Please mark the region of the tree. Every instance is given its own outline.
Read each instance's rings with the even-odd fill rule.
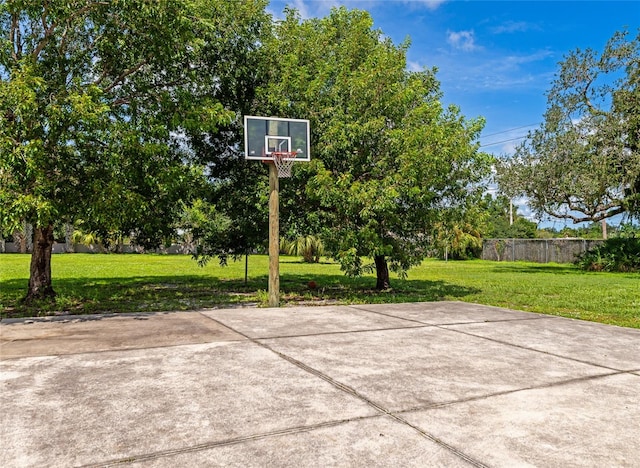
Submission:
[[[218,126],[214,131],[190,133],[189,137],[196,159],[206,165],[209,184],[203,196],[208,203],[215,206],[216,217],[227,219],[224,230],[220,230],[218,223],[209,223],[200,227],[195,233],[197,244],[196,258],[202,265],[215,256],[225,265],[229,257],[236,259],[261,247],[266,240],[268,229],[267,193],[268,183],[264,179],[265,166],[243,159],[243,116],[264,114],[260,99],[256,95],[257,89],[264,84],[268,76],[264,71],[267,61],[263,44],[268,41],[272,31],[272,18],[265,11],[267,0],[254,0],[235,2],[221,2],[221,6],[227,3],[228,8],[218,8],[216,12],[217,21],[226,26],[228,38],[223,37],[208,48],[205,61],[216,74],[215,96],[226,108],[235,110],[235,118]]]
[[[494,197],[487,193],[483,199],[481,205],[487,216],[482,234],[486,238],[535,238],[537,231],[537,224],[525,218],[517,213],[518,206],[512,206],[509,199],[503,195],[499,195]]]
[[[513,158],[504,158],[498,166],[500,186],[504,191],[526,195],[532,207],[539,213],[572,220],[576,223],[588,221],[595,222],[623,213],[637,216],[640,212],[640,35],[631,40],[626,31],[612,36],[601,55],[590,49],[573,51],[561,62],[559,71],[548,95],[548,106],[543,123],[517,150]]]
[[[406,70],[407,43],[397,46],[372,27],[372,19],[367,12],[337,8],[326,18],[302,21],[294,10],[287,10],[285,19],[276,26],[274,40],[266,45],[273,62],[269,67],[273,76],[260,95],[273,115],[311,119],[312,162],[295,166],[293,177],[281,186],[282,216],[285,224],[296,218],[299,225],[319,226],[326,250],[338,260],[346,274],[358,275],[368,268],[376,271],[378,290],[390,287],[389,269],[403,273],[423,260],[431,243],[431,230],[440,222],[454,223],[477,192],[483,177],[487,173],[489,158],[477,152],[476,140],[483,125],[482,119],[466,120],[455,106],[444,109],[440,102],[441,94],[434,70],[411,72]],[[374,265],[363,265],[362,257],[373,258]]]
[[[0,7],[0,229],[8,233],[23,220],[34,225],[34,243],[27,300],[55,296],[51,280],[51,252],[54,223],[82,219],[84,228],[105,238],[105,233],[119,231],[145,246],[154,246],[171,233],[184,200],[189,200],[202,178],[202,170],[185,163],[194,155],[190,148],[196,135],[217,129],[235,119],[235,113],[225,108],[216,96],[226,77],[234,72],[221,62],[214,67],[216,52],[231,50],[253,31],[231,26],[264,10],[264,1],[237,2],[194,0],[114,0],[110,1],[76,0],[23,1],[7,0]]]
[[[482,237],[477,227],[470,223],[457,223],[452,226],[441,225],[437,227],[434,237],[436,247],[440,256],[445,259],[464,260],[481,257],[482,251]]]

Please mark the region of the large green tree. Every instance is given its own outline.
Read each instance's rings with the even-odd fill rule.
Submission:
[[[198,134],[215,131],[237,118],[217,97],[230,86],[235,69],[227,60],[253,36],[253,17],[264,15],[265,1],[228,2],[224,0],[48,0],[36,1],[8,0],[0,3],[0,229],[10,232],[22,220],[34,225],[34,246],[27,299],[53,296],[50,262],[54,223],[82,220],[84,229],[132,234],[138,244],[155,245],[171,231],[174,219],[203,173],[185,163],[193,156],[192,144]]]
[[[580,222],[597,222],[622,213],[640,215],[640,33],[632,39],[627,32],[614,34],[601,54],[591,49],[572,51],[560,64],[558,73],[548,94],[548,107],[542,126],[533,132],[511,158],[504,158],[498,166],[500,186],[505,193],[527,195],[531,206],[539,213]]]
[[[271,79],[259,96],[272,115],[311,119],[312,162],[296,164],[293,177],[281,185],[282,218],[286,230],[295,222],[301,231],[305,224],[312,229],[319,229],[328,251],[337,259],[348,274],[359,274],[368,267],[377,272],[377,289],[389,288],[389,269],[403,273],[424,259],[432,242],[434,228],[443,223],[454,223],[461,215],[470,200],[477,195],[489,161],[488,156],[478,153],[477,138],[483,124],[482,119],[466,120],[455,106],[444,108],[434,70],[415,72],[407,71],[406,51],[410,44],[395,45],[379,31],[372,28],[372,19],[367,12],[337,8],[326,18],[302,20],[295,10],[287,10],[285,19],[277,24],[273,41],[264,45],[269,52]],[[361,258],[373,258],[373,265],[365,265]]]
[[[231,40],[219,40],[215,47],[209,47],[206,58],[207,63],[216,70],[215,91],[216,98],[227,108],[236,110],[235,118],[218,126],[214,131],[193,134],[189,136],[196,159],[207,166],[207,174],[210,183],[204,197],[208,203],[214,206],[217,219],[227,219],[226,223],[207,222],[194,232],[197,238],[197,258],[203,264],[216,255],[224,265],[230,256],[235,259],[252,251],[264,244],[268,233],[267,190],[268,182],[264,179],[265,167],[252,161],[245,161],[243,154],[243,115],[261,115],[265,111],[256,95],[257,89],[264,84],[269,75],[264,72],[267,63],[264,46],[272,32],[272,17],[265,12],[266,0],[248,2],[226,2],[230,7],[216,11],[217,21],[225,25]]]

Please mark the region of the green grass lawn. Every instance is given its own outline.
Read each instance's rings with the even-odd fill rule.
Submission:
[[[420,267],[410,270],[407,279],[392,277],[392,290],[380,292],[374,290],[375,278],[372,274],[358,278],[346,278],[335,263],[305,264],[293,257],[281,257],[281,300],[283,304],[370,303],[458,300],[575,318],[630,327],[640,328],[640,274],[582,272],[571,265],[524,263],[503,263],[482,261],[448,262],[427,259]],[[29,316],[68,313],[75,314],[88,313],[187,310],[237,304],[267,305],[268,257],[258,255],[249,257],[248,283],[244,283],[244,260],[222,268],[215,261],[202,268],[189,256],[167,255],[132,255],[64,254],[54,255],[52,260],[53,284],[58,296],[54,304],[44,303],[28,308],[21,304],[28,283],[29,255],[3,254],[0,258],[0,308],[2,317]],[[310,280],[318,284],[314,290],[308,287]]]

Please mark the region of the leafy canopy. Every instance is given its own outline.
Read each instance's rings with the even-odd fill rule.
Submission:
[[[435,70],[407,71],[406,53],[409,43],[395,45],[379,31],[372,29],[372,19],[367,12],[339,8],[323,19],[301,20],[296,10],[288,10],[285,19],[277,25],[273,41],[266,45],[273,60],[269,67],[273,76],[259,94],[273,115],[311,119],[312,141],[312,163],[296,165],[294,177],[281,185],[282,218],[287,225],[310,231],[297,234],[321,233],[327,249],[349,274],[361,274],[363,267],[360,257],[385,257],[393,269],[402,273],[423,259],[430,244],[431,231],[438,222],[451,222],[465,210],[470,200],[478,194],[490,160],[489,156],[478,153],[476,141],[483,124],[482,119],[466,120],[456,107],[443,108]]]
[[[264,14],[264,1],[237,2],[194,0],[113,0],[109,1],[71,0],[30,1],[8,0],[0,5],[0,205],[0,229],[11,232],[23,219],[37,226],[82,220],[85,229],[100,232],[116,230],[135,234],[138,244],[155,244],[171,231],[172,222],[181,206],[180,200],[188,200],[202,180],[202,169],[185,164],[193,155],[191,142],[197,135],[218,130],[236,117],[217,97],[218,88],[228,85],[229,63],[219,63],[216,59],[244,46],[243,38],[252,34],[251,17]]]
[[[640,33],[632,39],[626,31],[613,35],[601,54],[591,49],[572,51],[560,64],[560,68],[548,94],[548,107],[543,124],[518,148],[514,157],[503,159],[498,166],[501,189],[509,195],[523,194],[529,198],[531,206],[540,214],[546,214],[579,222],[590,221],[596,222],[623,213],[640,215]]]

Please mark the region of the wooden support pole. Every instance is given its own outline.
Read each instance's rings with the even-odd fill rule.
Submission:
[[[274,163],[269,163],[269,185],[270,189],[269,198],[269,275],[268,294],[270,307],[279,307],[279,182],[277,169]]]

